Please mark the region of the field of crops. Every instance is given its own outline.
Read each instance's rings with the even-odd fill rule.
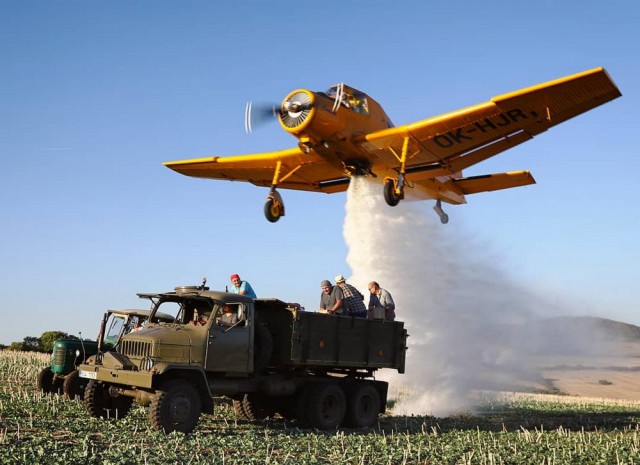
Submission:
[[[277,418],[255,423],[236,420],[228,403],[221,399],[217,404],[214,416],[203,415],[195,432],[191,434],[173,433],[167,436],[150,429],[145,409],[136,406],[126,419],[109,422],[88,418],[81,401],[69,401],[61,396],[44,396],[35,390],[36,373],[50,361],[48,355],[0,351],[0,463],[119,464],[214,464],[475,464],[625,464],[640,463],[640,403],[617,403],[561,397],[525,395],[508,395],[479,399],[479,413],[446,418],[393,416],[393,411],[383,416],[375,428],[367,430],[339,430],[330,433],[298,428],[294,423]]]

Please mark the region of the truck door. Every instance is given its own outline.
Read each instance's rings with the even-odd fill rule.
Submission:
[[[229,302],[223,305],[217,305],[214,311],[214,320],[210,327],[206,352],[206,370],[217,372],[233,372],[245,374],[249,372],[250,334],[248,303],[239,303]],[[231,307],[231,312],[223,308]]]

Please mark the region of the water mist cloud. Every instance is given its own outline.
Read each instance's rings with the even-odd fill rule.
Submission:
[[[392,382],[392,390],[399,387],[422,394],[397,404],[393,412],[397,414],[410,413],[445,415],[469,408],[468,394],[470,390],[487,387],[488,378],[494,388],[506,387],[517,378],[536,375],[524,363],[525,356],[535,352],[546,343],[543,332],[535,330],[536,313],[542,308],[550,310],[551,304],[510,279],[501,268],[499,261],[471,239],[458,234],[451,225],[442,226],[427,202],[402,202],[395,208],[388,207],[384,201],[379,184],[365,178],[353,178],[347,196],[344,236],[349,250],[347,260],[352,272],[349,282],[364,291],[368,282],[374,280],[391,292],[396,303],[398,320],[404,321],[410,335],[405,375],[383,373],[383,377]]]

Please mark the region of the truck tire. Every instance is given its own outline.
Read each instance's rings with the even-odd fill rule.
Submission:
[[[329,430],[337,428],[342,422],[345,416],[346,408],[346,400],[344,392],[339,384],[332,382],[328,382],[314,386],[309,395],[308,404],[308,419],[310,426],[318,429]]]
[[[84,398],[85,407],[90,416],[96,418],[102,418],[112,420],[118,420],[124,418],[129,412],[132,405],[133,399],[125,396],[118,396],[114,397],[110,395],[108,385],[103,383],[93,380],[88,383],[85,391]]]
[[[82,399],[84,395],[84,391],[87,385],[87,381],[83,378],[79,377],[79,370],[73,370],[64,378],[63,389],[64,394],[70,399],[74,400],[77,396]]]
[[[54,384],[54,375],[50,367],[45,367],[38,373],[37,380],[37,386],[40,391],[46,394],[53,393],[56,391]]]
[[[347,401],[347,407],[345,423],[349,426],[358,428],[369,427],[376,423],[380,409],[380,396],[376,388],[368,383],[358,382],[348,390]]]
[[[192,432],[198,421],[201,411],[201,402],[200,395],[196,388],[188,381],[183,379],[175,379],[167,382],[157,391],[151,402],[151,406],[149,412],[149,417],[153,427],[158,430],[168,433],[175,431],[186,433]]]
[[[254,373],[258,374],[264,371],[268,366],[273,350],[273,338],[268,328],[262,325],[255,325],[254,362]]]

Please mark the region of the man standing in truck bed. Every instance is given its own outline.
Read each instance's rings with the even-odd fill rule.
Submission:
[[[367,318],[367,310],[363,302],[364,298],[363,294],[358,291],[354,286],[347,284],[343,275],[338,275],[335,277],[336,287],[341,288],[344,298],[343,306],[345,310],[345,314],[356,317]]]
[[[342,289],[338,286],[332,286],[328,280],[323,280],[321,283],[321,287],[322,291],[320,305],[320,312],[330,314],[328,315],[337,314],[343,314],[343,307],[342,309],[343,298]]]

